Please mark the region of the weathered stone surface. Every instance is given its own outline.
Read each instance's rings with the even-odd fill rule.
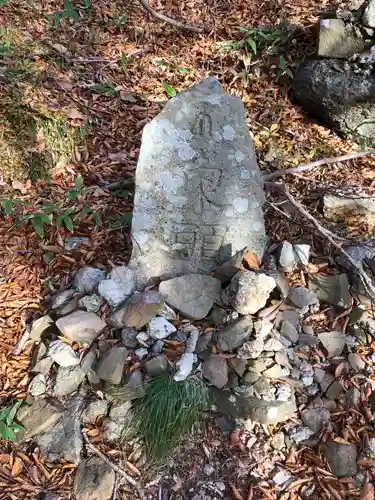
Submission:
[[[357,472],[357,450],[355,444],[349,444],[339,443],[329,440],[325,449],[325,454],[332,473],[339,477],[354,476]]]
[[[80,366],[72,366],[66,367],[60,366],[57,372],[55,384],[54,389],[54,394],[58,396],[65,396],[70,394],[76,391],[86,376],[84,372]]]
[[[275,401],[266,401],[252,396],[240,395],[236,395],[228,391],[213,389],[212,391],[214,399],[214,403],[218,410],[228,414],[234,418],[248,418],[266,425],[276,425],[277,423],[285,421],[292,417],[297,410],[294,398],[293,396],[289,402]]]
[[[276,364],[274,364],[274,365],[262,372],[262,375],[269,378],[279,378],[283,376],[284,374],[283,370],[280,365]]]
[[[265,238],[262,208],[264,197],[261,177],[247,126],[242,102],[224,91],[216,79],[209,78],[169,101],[162,112],[145,127],[136,174],[136,188],[132,226],[132,232],[135,242],[130,265],[138,268],[140,273],[148,278],[155,276],[169,277],[195,272],[208,272],[245,247],[262,256]]]
[[[120,441],[122,437],[126,434],[127,429],[133,417],[133,413],[131,409],[132,405],[131,401],[120,401],[122,402],[117,402],[112,405],[109,415],[109,417],[104,420],[103,425],[103,436],[105,440],[111,443],[115,443]]]
[[[355,353],[350,353],[348,356],[348,360],[353,370],[358,371],[362,370],[366,367],[365,363],[359,354]]]
[[[33,341],[38,342],[41,340],[41,336],[46,332],[52,327],[54,323],[53,321],[49,315],[46,315],[33,321],[30,333],[30,337]]]
[[[83,441],[80,423],[77,419],[73,418],[66,414],[50,428],[44,433],[38,435],[34,438],[40,448],[42,455],[46,461],[53,462],[60,462],[61,457],[62,458],[77,465],[80,461],[80,457],[83,446]]]
[[[51,427],[63,416],[63,409],[61,406],[52,404],[47,399],[40,397],[35,399],[31,405],[24,405],[17,411],[17,418],[26,429],[25,439],[29,439],[38,434],[46,432]]]
[[[128,299],[113,312],[106,320],[109,325],[116,328],[133,327],[140,329],[151,321],[151,319],[161,311],[165,301],[165,297],[160,293],[154,290],[150,290],[143,293],[136,293]]]
[[[138,333],[137,329],[133,327],[127,327],[122,329],[121,334],[122,344],[126,347],[130,349],[134,349],[138,345],[138,341],[136,337],[137,337]]]
[[[34,397],[39,396],[45,393],[46,387],[46,382],[44,374],[39,373],[39,374],[34,377],[31,382],[28,388],[28,392]]]
[[[225,351],[232,351],[242,346],[245,341],[249,338],[252,330],[253,324],[251,318],[245,317],[238,320],[234,323],[227,326],[217,333],[216,336],[217,344],[220,350]]]
[[[157,376],[167,372],[168,370],[168,361],[166,357],[162,355],[160,355],[145,362],[145,370],[148,375],[153,376]]]
[[[205,378],[212,384],[216,387],[220,389],[224,387],[228,381],[228,368],[226,360],[222,357],[217,355],[211,355],[208,359],[203,362],[202,367],[202,373]]]
[[[369,0],[367,5],[363,13],[362,20],[363,25],[370,28],[375,28],[375,4],[374,0]]]
[[[126,266],[120,266],[112,269],[108,276],[108,278],[100,282],[98,288],[98,293],[108,302],[111,307],[116,308],[135,291],[135,280],[134,271]]]
[[[99,361],[98,366],[96,372],[99,378],[113,384],[119,384],[121,381],[126,360],[127,354],[127,349],[124,347],[113,346]]]
[[[281,246],[280,253],[278,261],[279,267],[285,272],[292,272],[297,263],[296,258],[294,251],[293,246],[290,242],[284,241]]]
[[[349,289],[349,282],[346,274],[340,274],[336,275],[331,275],[327,276],[319,275],[309,275],[309,289],[314,291],[320,301],[336,306],[347,308],[350,306],[351,300]]]
[[[68,302],[73,296],[75,292],[75,290],[73,289],[70,289],[59,292],[52,296],[51,301],[51,309],[55,309],[62,306]]]
[[[293,247],[296,258],[297,264],[304,267],[308,266],[309,262],[310,250],[310,245],[300,243],[302,244],[294,244]]]
[[[80,308],[84,309],[89,312],[97,313],[100,309],[100,308],[103,303],[103,298],[96,294],[91,294],[93,295],[87,295],[79,299],[78,304]]]
[[[247,250],[246,247],[231,257],[230,259],[217,268],[213,274],[214,277],[220,280],[223,285],[228,284],[233,277],[241,268],[243,259]]]
[[[318,55],[321,56],[333,58],[348,58],[353,55],[364,51],[365,47],[365,41],[358,30],[355,30],[350,23],[346,23],[341,19],[323,19],[320,21],[319,40]]]
[[[77,342],[89,347],[106,326],[106,324],[95,313],[78,310],[67,316],[61,318],[56,321],[56,325],[63,335],[69,339]]]
[[[73,287],[81,293],[92,293],[99,282],[105,279],[105,273],[100,269],[92,267],[87,266],[80,269],[75,276],[73,282]]]
[[[88,405],[82,413],[81,418],[82,423],[95,424],[98,418],[105,416],[107,415],[109,403],[105,400],[98,400],[90,403]]]
[[[64,366],[65,367],[78,365],[80,362],[79,358],[76,354],[72,347],[67,343],[60,340],[57,340],[50,343],[48,353],[51,359],[55,362],[60,366]]]
[[[252,271],[244,270],[237,273],[232,279],[227,288],[222,291],[221,298],[224,304],[228,305],[232,305],[237,312],[244,315],[253,314],[259,311],[266,303],[272,290],[276,287],[275,279],[263,273],[257,273]]]
[[[148,335],[153,339],[157,340],[161,340],[169,337],[172,333],[176,332],[176,327],[166,319],[162,317],[154,317],[150,322],[148,326],[147,331]]]
[[[78,301],[77,297],[74,297],[66,303],[60,307],[56,309],[56,313],[58,317],[64,316],[69,314],[76,310],[78,307]]]
[[[89,237],[81,236],[66,236],[64,240],[64,249],[68,251],[72,251],[80,249],[80,248],[85,246],[87,247],[91,246],[91,241]]]
[[[340,397],[343,391],[343,387],[342,386],[338,381],[334,380],[329,386],[325,393],[325,397],[330,400],[333,401]]]
[[[288,298],[298,308],[302,309],[308,306],[316,304],[319,302],[318,298],[314,292],[302,286],[297,286],[299,287],[294,287],[289,290]]]
[[[301,412],[301,416],[302,420],[306,426],[310,428],[314,433],[318,433],[322,428],[323,424],[330,422],[330,412],[326,408],[322,407],[316,408],[307,408]]]
[[[246,360],[241,360],[237,358],[233,358],[228,361],[230,367],[239,377],[243,376],[246,370],[247,362]]]
[[[237,353],[237,357],[240,359],[255,359],[259,357],[262,352],[264,348],[264,343],[262,339],[254,339],[256,340],[247,341],[238,349]]]
[[[74,484],[74,493],[77,500],[111,500],[115,482],[115,471],[100,458],[95,456],[93,456],[82,461],[77,468]]]
[[[288,321],[284,320],[282,323],[281,327],[280,332],[281,335],[289,340],[293,343],[297,343],[299,336],[298,332],[294,325]]]
[[[343,135],[353,140],[365,139],[370,145],[375,143],[375,107],[374,103],[375,87],[375,73],[366,74],[362,71],[358,73],[354,72],[353,65],[347,68],[344,61],[331,59],[325,60],[309,60],[300,68],[293,81],[294,94],[299,104],[310,114],[322,120]]]
[[[178,277],[160,283],[159,288],[160,292],[167,297],[166,301],[172,307],[180,311],[185,316],[190,319],[197,320],[204,318],[208,314],[219,294],[221,289],[221,285],[220,281],[212,277],[199,274],[190,274]]]
[[[375,227],[375,196],[362,198],[357,196],[349,196],[341,197],[331,194],[329,195],[324,195],[324,215],[326,219],[338,222],[346,222],[348,218],[353,216],[369,225],[369,229]]]
[[[109,401],[123,401],[121,402],[130,401],[143,397],[145,392],[144,387],[141,371],[137,370],[132,373],[128,375],[126,380],[124,384],[119,386],[113,386],[108,384],[105,390],[105,398]]]
[[[33,367],[31,371],[34,373],[40,373],[45,375],[48,374],[52,366],[54,361],[51,357],[48,356],[44,358],[39,360]]]
[[[346,342],[345,335],[340,332],[334,331],[324,332],[319,334],[318,337],[321,343],[322,343],[328,354],[328,357],[340,356],[341,355]]]

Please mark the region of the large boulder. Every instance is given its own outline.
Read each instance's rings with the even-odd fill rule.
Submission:
[[[241,100],[225,92],[216,79],[208,78],[201,83],[183,92],[168,102],[163,111],[146,126],[143,132],[142,144],[136,172],[136,187],[132,225],[133,251],[130,267],[134,267],[146,280],[156,276],[166,278],[192,273],[204,273],[212,271],[245,246],[262,258],[265,241],[265,233],[262,206],[264,201],[263,184],[246,121],[244,106]]]
[[[364,139],[370,144],[375,143],[375,72],[365,70],[357,72],[357,66],[344,60],[332,59],[313,59],[303,65],[296,75],[293,84],[294,95],[298,103],[309,113],[313,116],[320,119],[346,137],[353,140]]]

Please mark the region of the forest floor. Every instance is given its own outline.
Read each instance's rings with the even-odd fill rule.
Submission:
[[[290,97],[291,76],[303,59],[315,53],[318,14],[335,6],[324,0],[253,0],[188,0],[184,2],[151,0],[152,7],[172,17],[207,29],[204,34],[190,33],[151,18],[136,0],[127,2],[99,0],[29,2],[18,0],[0,0],[0,194],[2,205],[0,231],[0,403],[24,398],[29,380],[30,350],[15,356],[13,350],[27,323],[42,310],[45,296],[64,288],[76,268],[86,264],[102,267],[125,264],[131,250],[129,232],[132,207],[133,179],[140,147],[142,129],[160,110],[169,97],[209,76],[217,77],[225,89],[243,100],[261,171],[273,171],[316,159],[358,150],[359,146],[342,139],[323,126],[306,118]],[[339,165],[326,166],[284,179],[293,194],[320,219],[322,211],[322,193],[344,189],[374,193],[373,159],[369,157]],[[232,485],[233,498],[237,500],[276,498],[273,492],[247,484],[246,450],[232,442],[224,442],[219,430],[209,426],[206,434],[196,440],[203,444],[194,458],[175,460],[174,491],[186,489],[186,499],[195,468],[211,453],[223,462],[235,459],[237,471],[224,479]],[[24,470],[13,470],[18,492],[0,493],[0,498],[35,498],[35,484],[60,492],[62,498],[68,498],[74,470],[69,463],[51,471],[38,463],[30,450],[12,451],[25,462]],[[286,218],[271,204],[266,204],[267,233],[275,241],[302,239],[313,246],[313,253],[330,258],[328,246],[298,217]],[[293,26],[293,36],[279,42],[276,52],[269,54],[260,44],[256,55],[252,45],[245,49],[229,43],[242,40],[245,32],[241,28],[273,27],[283,22]],[[71,234],[90,237],[90,245],[72,252],[64,248],[64,239]],[[367,229],[349,221],[347,236],[357,237],[367,236]],[[306,470],[308,459],[301,453],[301,470]],[[107,184],[125,180],[116,190]],[[116,458],[122,451],[106,450]],[[4,443],[0,460],[9,450]],[[143,478],[149,474],[132,470]],[[359,498],[359,491],[347,498]]]

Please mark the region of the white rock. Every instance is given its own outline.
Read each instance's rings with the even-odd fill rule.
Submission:
[[[369,438],[368,443],[368,448],[369,452],[373,455],[375,455],[375,438]]]
[[[39,373],[34,377],[29,386],[28,391],[32,396],[36,397],[41,395],[45,393],[46,386],[46,382],[45,375],[41,373]]]
[[[137,340],[139,344],[144,345],[142,346],[148,347],[148,343],[147,342],[149,341],[150,337],[146,332],[140,332],[136,337]]]
[[[154,317],[150,322],[148,326],[147,332],[150,337],[156,340],[163,340],[176,331],[176,327],[163,317]]]
[[[289,434],[290,439],[294,441],[295,443],[299,443],[306,440],[310,438],[314,433],[309,427],[300,425],[298,426],[297,426],[292,429],[291,430]]]
[[[269,338],[264,344],[264,350],[267,351],[281,351],[283,348],[284,347],[282,343],[278,339],[274,338]]]
[[[132,295],[135,290],[135,278],[134,271],[125,266],[120,266],[112,269],[108,276],[108,278],[100,282],[98,289],[99,294],[108,302],[111,307],[116,308],[126,299]]]
[[[144,359],[147,355],[148,353],[148,349],[143,347],[144,348],[139,348],[134,351],[134,352],[136,355],[140,360]]]
[[[170,320],[176,320],[177,318],[177,314],[168,304],[164,303],[162,311],[158,313],[158,316],[164,317],[165,319]]]
[[[254,340],[246,342],[238,349],[237,353],[237,357],[240,359],[255,359],[259,357],[263,350],[264,346],[263,340],[259,339]]]
[[[292,480],[292,474],[288,471],[280,468],[276,474],[274,475],[272,479],[277,486],[281,487],[285,485],[288,482]]]
[[[49,346],[49,350],[48,354],[53,360],[55,362],[60,366],[66,367],[78,365],[81,362],[75,352],[70,345],[60,340],[55,341],[51,342]]]
[[[254,323],[255,337],[257,338],[264,339],[270,334],[273,329],[273,323],[267,319],[263,318],[263,319],[255,321]]]
[[[296,264],[296,255],[295,255],[293,246],[290,242],[284,241],[281,247],[279,259],[279,265],[281,269],[285,272],[292,272]]]
[[[78,310],[66,316],[58,319],[56,323],[57,328],[61,331],[64,336],[73,341],[75,341],[88,347],[98,336],[106,326],[100,317],[93,313],[80,310]]]
[[[297,262],[303,266],[308,266],[309,263],[310,245],[306,244],[294,244],[293,247]]]
[[[176,381],[180,381],[185,380],[192,370],[194,361],[194,354],[192,353],[187,353],[185,352],[177,362],[176,365],[176,373],[174,376],[174,380]]]

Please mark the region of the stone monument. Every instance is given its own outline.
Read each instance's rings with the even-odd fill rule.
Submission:
[[[144,128],[139,159],[136,172],[136,187],[132,226],[133,251],[129,267],[137,269],[137,275],[148,280],[153,277],[167,278],[194,272],[208,273],[246,246],[261,258],[266,240],[262,207],[264,200],[262,179],[257,163],[254,148],[249,133],[242,101],[224,91],[217,79],[209,78],[169,101],[163,110]]]

